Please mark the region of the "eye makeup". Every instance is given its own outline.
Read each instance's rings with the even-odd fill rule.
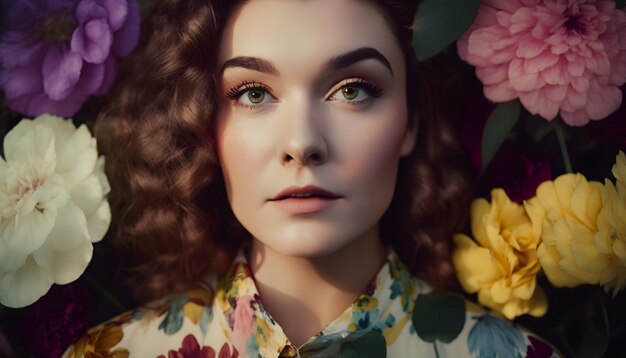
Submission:
[[[245,103],[241,101],[243,95],[247,93],[250,94],[250,92],[258,92],[262,93],[262,100],[264,100],[266,96],[268,96],[275,100],[275,97],[271,93],[271,91],[269,87],[262,83],[257,81],[249,81],[245,80],[240,82],[226,91],[225,96],[229,99],[235,102],[235,105],[250,109],[258,109],[267,104],[269,102],[249,103]]]
[[[331,95],[327,97],[327,100],[334,101],[339,101],[354,105],[366,104],[383,95],[383,91],[382,87],[362,78],[354,77],[340,81],[336,87],[331,91]],[[346,95],[350,89],[356,89],[365,93],[366,97],[361,99],[346,98]],[[340,98],[334,98],[340,91],[341,93]],[[355,98],[358,98],[360,92],[357,92]]]
[[[269,92],[269,88],[261,82],[253,81],[246,81],[248,80],[240,82],[236,85],[232,87],[225,93],[226,97],[232,100],[237,100],[241,95],[250,90],[254,90],[267,91]]]
[[[360,77],[350,77],[342,80],[337,83],[325,98],[324,100],[340,102],[352,105],[364,105],[383,95],[383,87]],[[271,93],[270,87],[259,81],[244,80],[229,88],[225,93],[225,97],[234,102],[234,105],[252,109],[259,109],[265,105],[272,102],[276,102],[276,98]],[[257,102],[245,103],[242,97],[247,93],[250,99],[251,92],[260,92],[262,102]],[[264,101],[267,96],[271,97],[272,101]]]

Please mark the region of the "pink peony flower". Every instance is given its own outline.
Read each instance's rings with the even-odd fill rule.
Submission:
[[[14,111],[33,117],[43,113],[50,113],[66,117],[73,116],[90,96],[102,94],[112,85],[117,65],[117,58],[129,54],[137,44],[139,36],[139,9],[136,0],[20,0],[10,4],[3,35],[0,39],[0,87],[5,93],[7,106]]]
[[[550,121],[560,114],[565,122],[573,126],[582,126],[593,120],[603,119],[618,108],[622,100],[622,93],[618,87],[626,82],[626,12],[616,8],[613,0],[483,0],[474,23],[457,43],[460,57],[476,67],[476,75],[483,82],[485,96],[493,102],[504,102],[518,98],[527,110]]]

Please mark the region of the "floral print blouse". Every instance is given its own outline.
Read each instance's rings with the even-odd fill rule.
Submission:
[[[425,282],[412,275],[392,250],[381,269],[364,292],[338,317],[325,328],[299,347],[294,346],[278,324],[264,308],[253,279],[252,273],[243,253],[236,258],[230,271],[222,280],[205,283],[200,288],[162,300],[151,305],[122,315],[92,329],[65,352],[65,357],[208,357],[230,358],[235,357],[412,357],[557,357],[550,346],[531,334],[489,313],[455,295],[433,292]]]

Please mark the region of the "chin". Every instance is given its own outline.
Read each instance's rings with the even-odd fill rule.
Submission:
[[[337,232],[330,233],[326,233],[314,230],[298,230],[293,232],[280,235],[275,234],[271,240],[260,240],[267,246],[285,256],[298,257],[307,257],[311,258],[327,256],[339,250],[351,241],[345,237],[341,237]]]

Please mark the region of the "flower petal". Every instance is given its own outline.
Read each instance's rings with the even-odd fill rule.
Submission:
[[[79,54],[71,51],[66,51],[51,47],[45,56],[42,68],[43,72],[43,85],[45,93],[53,100],[61,100],[67,97],[73,90],[80,77],[83,62]]]
[[[75,30],[72,36],[71,45],[71,49],[82,57],[82,59],[89,63],[99,64],[104,62],[109,55],[110,48],[113,40],[113,35],[106,20],[102,19],[93,19]]]
[[[0,62],[5,68],[10,69],[23,65],[40,62],[39,58],[42,56],[42,52],[46,51],[47,47],[44,43],[39,41],[34,34],[28,32],[6,31],[0,40]]]
[[[48,246],[52,250],[56,252],[71,250],[80,244],[85,241],[89,241],[89,236],[86,218],[82,210],[70,200],[65,207],[59,209],[54,226],[49,234],[44,246]],[[53,266],[46,266],[42,260],[35,254],[35,258],[39,264],[51,268]]]
[[[114,33],[113,53],[119,57],[128,55],[138,45],[140,30],[140,11],[139,6],[136,0],[128,0],[128,13],[122,27]]]
[[[88,216],[95,212],[100,206],[104,196],[103,189],[96,174],[92,174],[75,185],[71,189],[71,194],[72,200],[82,211],[87,216]]]
[[[584,72],[585,68],[585,60],[579,57],[577,57],[573,60],[568,62],[567,65],[568,72],[573,76],[576,77],[582,76]]]
[[[6,21],[4,29],[11,29],[22,32],[28,32],[35,24],[36,19],[39,19],[45,16],[45,7],[43,6],[41,1],[25,0],[19,1],[7,1],[2,3],[3,7],[2,10],[12,15],[10,16],[6,16],[1,19]]]
[[[24,264],[19,270],[7,273],[0,273],[0,303],[8,307],[19,308],[32,304],[41,297],[49,290],[53,283],[53,277],[52,273],[38,265],[30,255]]]
[[[82,275],[91,259],[93,252],[93,246],[89,240],[85,240],[78,245],[71,249],[66,251],[56,251],[47,243],[39,250],[32,255],[38,264],[49,269],[53,273],[54,282],[60,284],[66,284],[72,282]]]
[[[0,71],[0,85],[3,89],[9,106],[11,108],[12,99],[22,96],[29,95],[39,92],[43,90],[42,83],[42,76],[40,72],[31,67],[22,67],[4,71]]]
[[[547,51],[543,51],[540,55],[530,58],[525,59],[523,62],[523,70],[527,73],[534,73],[542,71],[547,68],[554,65],[559,61],[559,57],[551,54]]]
[[[75,15],[80,24],[84,24],[88,22],[93,19],[107,19],[109,15],[106,8],[97,1],[93,0],[81,0],[76,8]]]
[[[90,66],[98,66],[102,67],[102,78],[100,81],[100,85],[93,91],[94,95],[100,95],[104,94],[109,91],[115,79],[117,71],[117,59],[113,56],[108,56],[103,64],[95,65]],[[94,84],[96,83],[94,80]]]
[[[542,90],[533,90],[535,91],[524,92],[520,94],[520,100],[523,105],[527,110],[533,114],[538,114],[542,117],[548,120],[551,120],[555,118],[559,111],[559,102],[552,101],[546,93]]]
[[[67,142],[60,144],[57,148],[58,154],[57,172],[62,176],[70,190],[76,185],[87,178],[93,171],[96,165],[98,155],[96,145],[96,141],[91,135],[85,125],[81,125],[78,129],[72,132],[72,137]]]
[[[583,224],[590,230],[595,230],[595,223],[597,215],[602,206],[601,199],[601,193],[602,185],[597,182],[592,182],[580,181],[571,194],[571,201],[569,207],[577,220]]]
[[[103,0],[101,2],[106,9],[108,13],[108,21],[112,32],[118,31],[122,27],[126,20],[129,9],[130,4],[125,0]]]
[[[584,242],[580,242],[583,240],[576,240],[579,241],[572,245],[572,258],[578,267],[584,267],[585,270],[595,273],[602,273],[611,263],[611,256],[609,255],[600,253],[597,249],[594,241]]]
[[[454,265],[460,282],[466,291],[472,293],[477,292],[486,286],[489,287],[496,280],[500,277],[499,273],[493,260],[493,258],[488,249],[478,246],[475,242],[465,235],[455,235],[454,238],[456,248],[452,256]]]
[[[29,120],[20,121],[4,138],[4,149],[5,159],[9,162],[13,161],[26,163],[31,158],[41,158],[47,161],[56,161],[56,154],[54,151],[55,137],[53,132],[47,128],[41,126],[37,126],[34,121]]]
[[[582,282],[561,269],[559,265],[560,256],[555,248],[542,243],[538,246],[537,254],[544,272],[551,284],[557,287],[574,287],[580,285]]]
[[[533,58],[541,54],[548,46],[544,41],[536,39],[533,37],[522,37],[522,40],[520,41],[516,50],[516,56],[523,58]]]
[[[56,216],[56,210],[45,210],[42,212],[38,210],[34,210],[29,214],[18,219],[20,220],[4,220],[0,225],[0,237],[3,244],[2,251],[0,254],[0,271],[14,271],[24,264],[27,256],[42,246],[53,227]]]
[[[590,85],[586,109],[590,119],[597,120],[605,118],[618,109],[622,100],[622,93],[620,89],[614,86],[606,85],[599,85],[597,81],[591,80]]]
[[[111,222],[111,212],[109,204],[107,200],[103,200],[99,208],[93,213],[87,217],[87,221],[89,234],[92,242],[99,242],[104,237],[107,232]]]
[[[44,92],[26,95],[7,100],[7,106],[13,110],[29,117],[35,117],[42,114],[47,113],[68,117],[74,115],[80,108],[89,96],[89,95],[83,92],[74,91],[71,95],[62,100],[58,101],[50,99]]]
[[[475,73],[476,71],[476,76],[480,79],[483,84],[487,85],[498,84],[502,82],[507,80],[508,76],[508,66],[504,65],[497,65],[499,66],[487,67],[477,67]]]
[[[107,60],[102,64],[85,64],[84,69],[83,76],[81,76],[81,81],[78,83],[77,88],[90,94],[97,95],[102,94],[102,88],[108,84],[108,81],[113,81],[114,78],[106,77],[104,76],[113,76],[116,74],[106,74],[105,71],[116,71],[116,66],[112,69]],[[111,59],[111,56],[107,57]]]
[[[484,85],[484,93],[485,97],[494,102],[505,102],[509,101],[518,97],[518,92],[514,90],[511,86],[509,81],[505,81],[496,85]]]

